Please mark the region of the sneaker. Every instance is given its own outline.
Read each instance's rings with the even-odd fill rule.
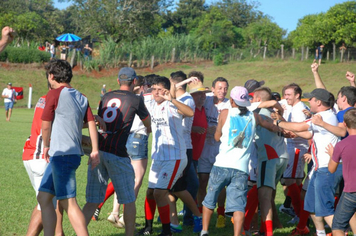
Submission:
[[[216,224],[216,228],[224,228],[226,223],[225,222],[225,217],[221,215],[218,215],[217,221]]]
[[[179,216],[182,216],[186,213],[184,212],[186,211],[182,210],[176,214]]]
[[[98,221],[98,219],[100,212],[101,209],[99,208],[97,208],[94,213],[92,217],[93,222],[94,221]]]
[[[117,213],[111,213],[107,219],[110,223],[112,223],[114,227],[119,228],[123,228],[126,226],[123,224],[118,220],[117,220],[115,216],[117,216]]]
[[[194,216],[194,226],[193,231],[194,233],[198,233],[201,232],[202,228],[202,217],[200,217]]]
[[[121,214],[119,220],[117,221],[125,227],[125,222],[124,221],[123,214]]]
[[[300,229],[297,227],[293,229],[293,230],[289,236],[297,236],[304,235],[308,235],[310,232],[309,228],[307,226],[303,229]]]
[[[144,228],[142,229],[136,234],[140,236],[145,235],[152,235],[153,234],[153,230],[148,228]]]
[[[293,209],[294,208],[288,208],[284,207],[283,203],[279,208],[279,211],[288,215],[292,217],[295,217],[296,215],[296,214]]]
[[[202,235],[200,236],[210,236],[206,233]]]
[[[289,222],[288,220],[287,224],[298,224],[299,222],[299,218],[300,217],[297,216],[293,217]]]
[[[176,225],[170,224],[171,233],[172,232],[177,233],[181,233],[183,230],[181,225]]]

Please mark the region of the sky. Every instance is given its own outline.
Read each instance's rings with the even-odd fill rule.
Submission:
[[[257,9],[273,18],[273,22],[277,23],[281,28],[285,29],[289,33],[297,28],[298,20],[302,18],[306,15],[313,14],[317,14],[323,12],[327,12],[330,8],[336,4],[346,2],[346,0],[256,0],[261,4]],[[67,2],[63,3],[58,3],[58,1],[54,0],[56,8],[63,9],[71,4]],[[217,0],[206,0],[207,5],[216,1]]]

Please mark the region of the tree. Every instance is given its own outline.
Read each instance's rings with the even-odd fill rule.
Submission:
[[[259,20],[265,15],[260,11],[256,9],[259,5],[259,3],[255,1],[252,1],[248,2],[245,0],[222,0],[216,3],[216,4],[224,13],[227,17],[227,19],[231,21],[234,26],[244,28],[249,24]]]

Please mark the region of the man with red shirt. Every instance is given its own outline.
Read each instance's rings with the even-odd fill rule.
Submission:
[[[70,86],[72,75],[72,70],[70,64],[63,60],[52,60],[45,66],[47,78],[52,90],[48,92],[44,109],[42,116],[42,126],[43,150],[45,159],[50,162],[45,172],[39,190],[38,201],[41,205],[43,226],[45,236],[54,235],[56,223],[56,216],[52,200],[55,195],[60,205],[64,208],[73,227],[77,235],[88,235],[88,231],[85,222],[84,216],[76,201],[76,182],[75,173],[81,162],[81,157],[84,153],[81,145],[83,124],[88,123],[92,146],[89,162],[94,167],[99,163],[98,140],[98,136],[93,115],[86,97]]]

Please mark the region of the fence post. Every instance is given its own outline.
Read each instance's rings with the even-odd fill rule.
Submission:
[[[129,60],[128,65],[128,67],[131,67],[132,61],[132,52],[130,52]]]
[[[347,50],[348,54],[348,60],[347,60],[349,63],[350,59],[350,50]]]
[[[330,54],[329,50],[327,50],[327,61],[329,61],[329,54]]]
[[[73,49],[72,52],[71,62],[70,63],[72,69],[74,67],[74,63],[76,55],[76,49]]]
[[[282,43],[281,48],[281,59],[284,60],[284,46]]]
[[[333,44],[333,61],[335,61],[336,57],[336,46],[334,42]]]
[[[154,66],[154,55],[152,55],[151,60],[151,70],[153,70]]]
[[[301,61],[305,60],[304,59],[304,46],[302,46],[301,49]]]
[[[266,56],[267,46],[265,43],[264,48],[263,58],[265,61]]]
[[[340,61],[342,64],[344,55],[344,50],[342,47],[340,58]]]
[[[295,59],[295,48],[292,48],[292,58]]]
[[[307,46],[305,54],[305,59],[308,60],[309,48],[308,46]]]
[[[177,49],[173,48],[172,51],[171,63],[174,63],[175,61],[175,50]]]
[[[277,50],[276,58],[279,58],[280,50]]]

